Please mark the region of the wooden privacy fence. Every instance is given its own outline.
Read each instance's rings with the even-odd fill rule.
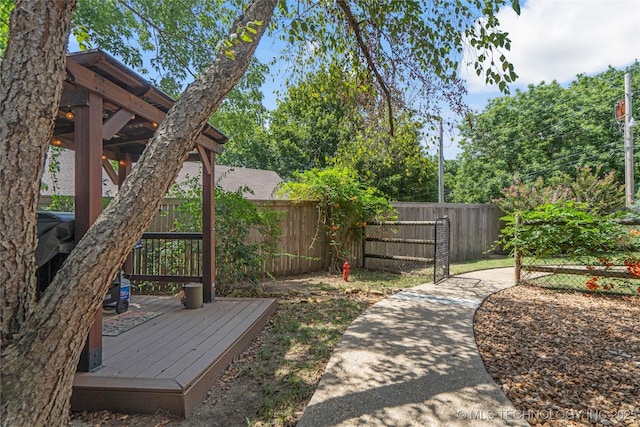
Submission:
[[[282,218],[280,222],[282,234],[278,242],[279,254],[276,258],[267,261],[266,269],[274,276],[285,276],[325,270],[324,256],[327,249],[327,241],[321,232],[317,232],[318,228],[318,211],[315,202],[296,203],[289,201],[254,201],[258,207],[272,209],[282,213]],[[252,232],[249,236],[249,241],[254,242],[261,238],[258,233]]]
[[[398,211],[398,221],[428,221],[446,217],[450,220],[450,262],[458,262],[486,257],[491,250],[500,233],[501,225],[500,218],[503,214],[498,206],[486,204],[423,203],[400,202],[392,204]]]
[[[501,211],[497,206],[481,204],[462,204],[414,203],[402,202],[393,204],[398,211],[398,221],[430,221],[440,217],[449,217],[451,230],[450,241],[450,262],[456,262],[481,258],[485,256],[499,236]],[[325,270],[323,259],[328,244],[321,232],[317,234],[318,224],[318,212],[314,202],[295,203],[290,201],[253,201],[258,207],[266,207],[282,212],[281,226],[282,235],[278,243],[280,256],[267,261],[266,269],[275,276],[292,275]],[[160,212],[153,221],[147,231],[163,233],[173,231],[173,224],[179,212],[175,209],[181,203],[181,199],[165,199]],[[345,249],[352,255],[349,261],[352,265],[362,265],[362,242],[351,242]],[[262,237],[255,231],[249,235],[249,243],[255,243]],[[40,200],[42,208],[47,205],[47,200],[45,196]],[[201,273],[180,274],[180,276],[196,276]],[[151,258],[147,257],[139,263],[150,263]],[[142,257],[141,250],[135,256]],[[157,253],[162,252],[158,249],[152,249]],[[138,274],[145,274],[140,270]]]
[[[440,217],[447,217],[450,222],[450,262],[456,262],[486,257],[499,235],[501,224],[499,219],[503,214],[496,205],[481,204],[423,203],[397,202],[392,205],[398,210],[398,221],[432,221]],[[253,201],[258,207],[266,207],[282,212],[281,226],[282,235],[278,243],[280,256],[267,262],[266,269],[275,276],[292,275],[325,270],[323,259],[328,243],[322,234],[318,232],[318,215],[315,203],[311,202],[298,203],[281,201]],[[180,199],[165,199],[161,212],[151,224],[149,231],[169,231],[176,216],[176,207],[180,204]],[[349,262],[353,265],[362,265],[362,242],[352,242],[346,248],[351,255]],[[249,238],[250,243],[256,242],[261,238],[258,232],[251,232]]]

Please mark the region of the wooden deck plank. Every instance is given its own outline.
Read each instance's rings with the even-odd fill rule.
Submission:
[[[276,308],[275,300],[259,299],[220,299],[199,309],[185,309],[172,298],[154,298],[134,296],[132,300],[132,309],[165,313],[115,337],[104,337],[103,369],[89,373],[78,373],[75,378],[72,399],[72,410],[108,410],[124,412],[152,413],[161,408],[179,416],[187,416],[202,401],[220,373],[257,335]],[[175,351],[167,353],[163,348],[168,343],[160,338],[168,333],[179,335],[180,340],[170,346]],[[165,356],[154,362],[150,357],[149,351],[162,352]],[[140,370],[136,375],[122,375],[130,367]],[[186,352],[176,358],[181,351],[174,345],[181,341]],[[165,366],[162,374],[156,369]],[[155,370],[157,375],[153,377],[148,376]]]
[[[120,373],[124,376],[157,378],[164,377],[163,373],[167,368],[177,361],[184,364],[184,358],[191,353],[201,353],[200,347],[207,338],[218,331],[223,330],[235,322],[235,318],[246,310],[248,302],[240,302],[235,310],[229,310],[227,305],[220,304],[221,308],[213,319],[203,316],[202,313],[194,314],[191,322],[188,322],[180,332],[168,328],[166,339],[138,349],[139,352],[144,353],[147,357],[141,358],[136,364],[130,364]]]
[[[191,381],[199,375],[210,364],[210,360],[220,358],[227,350],[233,346],[236,341],[240,339],[245,331],[250,330],[255,323],[261,318],[255,315],[256,310],[252,310],[242,321],[229,328],[228,333],[222,337],[207,351],[196,358],[196,355],[190,354],[183,360],[181,364],[172,366],[166,373],[168,378],[175,378],[180,385],[186,388],[190,386]]]
[[[207,327],[205,321],[215,325],[219,322],[227,320],[234,315],[238,308],[229,306],[223,302],[216,302],[199,309],[190,310],[182,308],[177,312],[166,313],[160,316],[159,321],[137,331],[137,327],[128,332],[136,332],[128,337],[123,337],[121,344],[109,352],[110,363],[118,364],[131,359],[132,354],[136,355],[137,360],[145,364],[161,356],[168,351],[176,351],[183,352],[188,351],[184,346],[195,334],[194,328],[198,330],[202,327]],[[130,362],[127,375],[134,375],[134,366]],[[144,326],[156,319],[152,320],[138,327]],[[145,354],[149,357],[137,357]],[[247,303],[240,303],[243,307]]]
[[[193,357],[200,357],[212,347],[215,347],[222,338],[241,320],[248,315],[253,308],[247,303],[242,307],[238,306],[238,311],[230,312],[225,317],[221,318],[218,322],[208,325],[202,321],[197,329],[197,333],[190,337],[188,349],[182,344],[180,344],[181,348],[176,350],[169,348],[162,349],[163,357],[158,359],[156,363],[147,365],[147,369],[139,373],[139,376],[161,378],[173,378],[177,370],[181,372]],[[220,353],[224,350],[225,349],[220,349]]]
[[[235,343],[227,348],[226,352],[217,357],[216,361],[211,363],[207,369],[196,376],[192,381],[183,380],[189,386],[185,389],[184,400],[185,413],[189,414],[194,409],[204,400],[212,385],[220,374],[232,361],[234,357],[242,352],[261,331],[271,315],[275,313],[277,306],[275,300],[262,300],[260,310],[255,312],[261,314],[255,318],[252,326],[244,330],[237,338]]]
[[[118,354],[125,352],[134,344],[141,345],[143,342],[158,339],[162,336],[162,330],[168,325],[164,324],[169,320],[177,329],[179,325],[184,323],[189,322],[190,316],[185,308],[173,301],[170,304],[159,307],[155,310],[144,310],[147,311],[153,311],[162,313],[161,315],[142,324],[116,337],[104,337],[112,342],[107,348],[108,356],[118,361]]]
[[[235,341],[244,329],[250,328],[255,320],[254,312],[258,308],[255,304],[249,306],[235,317],[233,322],[228,323],[218,330],[204,341],[198,351],[192,351],[185,355],[178,364],[173,364],[166,369],[163,373],[163,378],[178,378],[185,371],[203,371],[203,367],[212,356],[223,354],[227,347]],[[182,382],[183,387],[187,385],[187,382]]]
[[[172,297],[166,296],[150,297],[152,296],[143,296],[137,297],[134,295],[130,302],[130,308],[147,310],[150,311],[161,311],[167,307],[172,307],[179,302]]]

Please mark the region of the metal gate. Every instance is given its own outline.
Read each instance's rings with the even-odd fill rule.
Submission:
[[[450,256],[450,223],[449,218],[445,217],[436,219],[435,229],[434,256],[434,283],[437,283],[449,276]]]
[[[365,229],[365,235],[363,241],[363,268],[380,268],[400,271],[433,265],[434,284],[449,276],[450,249],[449,238],[450,234],[449,219],[445,218],[439,218],[434,221],[389,221],[368,223]],[[367,264],[368,259],[376,261],[371,261]],[[391,261],[388,264],[385,260]]]

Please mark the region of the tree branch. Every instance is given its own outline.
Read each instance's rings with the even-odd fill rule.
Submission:
[[[176,59],[180,57],[179,56],[172,47],[170,40],[165,37],[165,31],[157,25],[150,19],[131,6],[124,0],[115,0],[120,4],[140,19],[144,23],[154,30],[158,36],[165,45],[174,55]],[[189,74],[194,78],[196,77],[196,73],[192,72],[188,64],[181,62],[180,64],[186,71]],[[188,37],[183,37],[183,39],[195,46],[199,43],[196,41]],[[158,45],[156,42],[156,52],[158,49]]]
[[[375,76],[384,94],[387,103],[388,111],[388,116],[391,136],[394,136],[394,127],[393,118],[392,99],[390,91],[388,87],[377,68],[373,60],[371,53],[365,43],[361,31],[359,22],[357,22],[346,0],[337,0],[338,5],[344,12],[350,27],[354,32],[359,47],[365,57],[368,67]]]

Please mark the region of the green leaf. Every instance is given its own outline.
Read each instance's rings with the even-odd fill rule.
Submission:
[[[512,0],[512,7],[516,14],[520,15],[521,14],[520,3],[519,5],[519,0]]]

